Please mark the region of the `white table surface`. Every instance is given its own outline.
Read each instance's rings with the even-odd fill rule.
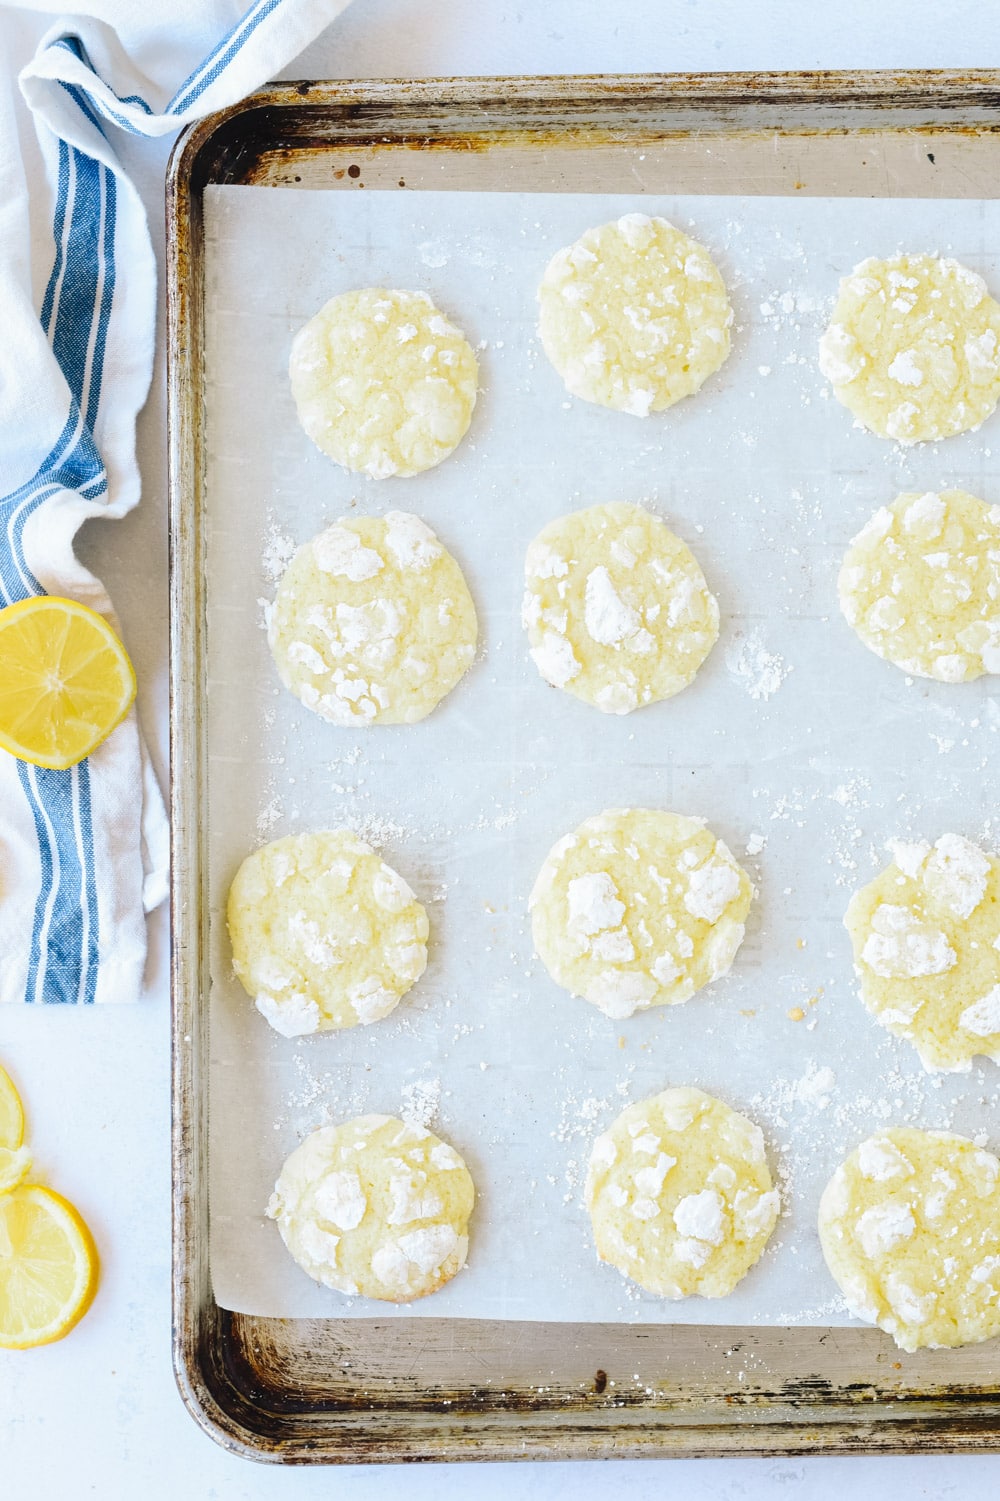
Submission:
[[[154,919],[146,992],[139,1005],[99,1010],[2,1008],[0,1054],[23,1087],[38,1170],[44,1179],[73,1198],[89,1218],[102,1252],[103,1274],[98,1300],[82,1324],[62,1343],[25,1354],[0,1354],[0,1494],[40,1501],[134,1498],[151,1501],[342,1497],[347,1501],[464,1497],[563,1498],[596,1485],[628,1497],[651,1498],[669,1488],[687,1501],[800,1494],[823,1501],[850,1486],[859,1501],[885,1496],[992,1498],[1000,1481],[1000,1456],[717,1460],[569,1465],[398,1467],[326,1470],[263,1467],[229,1456],[197,1429],[177,1397],[170,1364],[169,1055],[166,920],[162,912]],[[522,0],[521,4],[475,0],[358,0],[287,73],[291,78],[792,68],[1000,67],[1000,10],[980,0],[689,0]],[[163,348],[139,429],[145,493],[140,508],[123,522],[90,524],[80,543],[86,562],[108,582],[140,677],[140,711],[161,772],[166,762],[167,583]],[[160,239],[165,146],[124,142],[123,154],[145,195],[156,239]]]

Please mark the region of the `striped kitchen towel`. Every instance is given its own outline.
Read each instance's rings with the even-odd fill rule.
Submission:
[[[237,100],[286,65],[343,9],[348,0],[259,0],[246,11],[198,0],[121,0],[117,7],[104,0],[102,21],[82,16],[52,24],[27,8],[0,8],[0,359],[0,605],[45,592],[76,598],[114,619],[108,595],[74,556],[73,538],[86,517],[121,517],[140,499],[134,423],[149,390],[154,342],[157,274],[141,198],[115,154],[116,135],[161,136]],[[140,995],[146,947],[145,917],[166,895],[167,833],[164,805],[133,713],[91,757],[67,771],[28,766],[0,750],[0,1002],[75,1004],[132,1000]],[[203,56],[207,31],[222,38]]]

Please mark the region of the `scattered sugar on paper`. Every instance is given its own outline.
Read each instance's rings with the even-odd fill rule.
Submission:
[[[726,666],[753,700],[769,699],[781,686],[784,680],[793,669],[779,654],[768,649],[764,642],[761,628],[755,628],[729,646],[725,654]]]
[[[833,1069],[810,1058],[803,1073],[799,1077],[777,1076],[767,1092],[755,1094],[751,1101],[751,1113],[758,1112],[775,1128],[788,1127],[790,1113],[796,1113],[800,1106],[811,1112],[826,1110],[830,1104],[837,1080]]]
[[[323,1126],[339,1123],[366,1112],[369,1106],[369,1082],[362,1078],[352,1087],[349,1076],[347,1081],[331,1073],[318,1070],[311,1058],[301,1052],[296,1052],[291,1059],[296,1077],[296,1084],[283,1098],[283,1109],[274,1117],[273,1130],[280,1132],[291,1126],[299,1140]]]
[[[882,1124],[907,1123],[955,1128],[973,1134],[966,1105],[996,1113],[997,1089],[984,1086],[976,1072],[975,1100],[967,1100],[954,1080],[922,1075],[906,1045],[891,1038],[880,1044],[878,1028],[871,1036],[859,1037],[866,1020],[844,968],[843,942],[838,911],[833,914],[840,947],[827,981],[830,1005],[813,1009],[825,1025],[836,1024],[837,1010],[856,1008],[859,1058],[844,1053],[836,1032],[826,1043],[827,1056],[835,1061],[840,1077],[820,1058],[783,1057],[778,1065],[784,1071],[755,1102],[745,1096],[732,1102],[771,1125],[776,1137],[768,1143],[778,1160],[774,1165],[783,1185],[791,1183],[784,1158],[792,1157],[798,1181],[796,1195],[787,1194],[785,1200],[801,1210],[803,1200],[820,1187],[827,1170],[861,1139]],[[884,805],[871,809],[871,790],[845,766],[824,770],[817,789],[794,786],[794,777],[806,775],[790,760],[783,769],[784,786],[751,791],[753,797],[767,798],[766,806],[757,805],[755,818],[782,820],[773,827],[773,857],[776,868],[784,856],[790,831],[816,827],[825,860],[837,885],[860,884],[885,863],[875,824],[884,822]],[[804,367],[783,378],[805,382],[814,395],[812,341],[828,317],[828,301],[778,289],[759,310],[770,344],[761,347],[773,383],[782,378],[784,365]],[[590,1080],[591,1090],[609,1089],[607,1098],[575,1088],[572,1098],[567,1087],[578,1075],[575,1067],[557,1070],[558,1090],[568,1090],[550,1137],[554,1143],[567,1143],[551,1164],[557,1171],[565,1166],[566,1177],[548,1179],[560,1194],[566,1186],[579,1187],[591,1137],[617,1114],[625,1101],[619,1086],[612,1091],[605,1071]],[[387,1107],[372,1091],[372,1075],[355,1073],[315,1074],[304,1058],[296,1057],[300,1085],[286,1105],[296,1113],[295,1127],[302,1134],[324,1122]],[[749,700],[766,701],[776,692],[792,667],[768,647],[761,629],[748,631],[726,654],[727,665]],[[379,790],[374,777],[371,791],[359,792],[356,786],[333,785],[333,791],[349,799],[338,813],[374,843],[402,848],[411,846],[418,834],[390,818],[371,814],[359,819],[351,815]],[[503,805],[483,795],[462,822],[420,821],[419,842],[453,839],[464,832],[502,830],[516,815],[503,812]],[[820,1288],[815,1288],[813,1307],[795,1306],[786,1316],[769,1305],[766,1312],[750,1315],[747,1322],[822,1322],[844,1310],[838,1300],[820,1302]],[[473,258],[464,253],[465,239],[431,238],[436,226],[428,224],[417,253],[424,266],[435,268]],[[263,549],[262,574],[273,583],[280,577],[296,545],[269,518]],[[819,562],[812,572],[796,548],[779,554],[790,566],[779,582],[789,590],[800,585],[803,599],[820,585]],[[793,492],[789,518],[809,542],[824,511],[809,488],[807,501],[801,491]],[[490,1030],[480,1021],[475,1028],[450,1016],[439,1018],[441,1039],[454,1045],[474,1031],[486,1057]],[[762,252],[750,266],[734,267],[734,284],[769,288],[775,277],[767,274],[771,252]],[[294,821],[297,809],[284,810],[272,787],[266,787],[263,799],[271,798],[257,825],[261,835],[284,816]],[[958,726],[936,725],[942,733],[935,743],[942,756],[957,761],[963,741]],[[510,948],[510,969],[504,979],[509,983],[531,953],[530,943],[522,926]],[[633,1321],[645,1318],[645,1298],[629,1285],[622,1292],[621,1317]],[[403,1088],[404,1103],[410,1090],[417,1111],[427,1108],[436,1080],[420,1080]],[[752,988],[757,954],[766,952],[766,945],[751,932],[744,951],[747,984]],[[759,855],[768,840],[749,826],[743,830],[747,855]],[[988,700],[979,708],[992,735],[1000,729],[1000,708]],[[663,446],[652,442],[637,452],[638,458],[663,459]],[[726,243],[735,249],[745,245],[735,222],[727,227]],[[520,799],[511,794],[527,791],[510,785],[504,788],[504,802],[520,811]],[[736,426],[731,441],[742,447],[758,437]],[[778,247],[785,259],[805,257],[802,246]],[[381,759],[366,744],[364,761],[377,773]],[[533,345],[525,351],[525,369],[538,364],[538,350]],[[533,767],[533,781],[543,783],[554,773],[548,768]],[[641,1096],[670,1081],[657,1079],[632,1092]],[[496,1122],[490,1133],[492,1145],[500,1146],[506,1137]],[[907,805],[911,819],[901,816],[893,832],[905,832],[916,811]],[[780,564],[775,563],[768,580],[778,597]],[[525,993],[510,984],[510,1001],[513,1006],[525,998]],[[784,1028],[802,1043],[809,1043],[804,1028]],[[788,1235],[788,1247],[794,1254],[800,1239],[798,1229]],[[433,1068],[438,1060],[411,1057],[418,1067]],[[937,705],[926,703],[926,692],[918,683],[911,697],[924,696],[924,711]],[[782,1133],[768,1119],[775,1113],[786,1118]],[[815,993],[818,975],[798,977]],[[764,862],[764,877],[773,876],[770,851]],[[897,463],[897,455],[881,455],[886,465]],[[872,869],[860,876],[866,852]],[[738,1359],[749,1366],[752,1356],[742,1350]],[[752,497],[755,504],[768,503],[766,494]],[[781,1242],[781,1222],[771,1249]],[[757,309],[757,298],[751,297],[747,307]],[[738,966],[730,983],[741,981]],[[434,899],[422,888],[421,900]],[[776,1013],[784,1017],[784,999]],[[574,496],[573,504],[583,503],[580,495]],[[567,412],[578,410],[567,401]],[[306,1057],[318,1056],[306,1048]],[[822,1032],[810,1043],[814,1048]],[[772,336],[780,330],[780,342]]]
[[[408,830],[393,819],[372,813],[351,819],[351,826],[357,835],[376,849],[380,849],[389,844],[404,845],[410,836]]]
[[[256,832],[259,840],[266,840],[274,826],[280,822],[284,815],[284,809],[280,796],[274,795],[261,807],[256,820]]]

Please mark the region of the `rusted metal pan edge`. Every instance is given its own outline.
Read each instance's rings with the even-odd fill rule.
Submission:
[[[207,1253],[208,1210],[206,1115],[201,1073],[207,1057],[207,1020],[201,1002],[201,880],[197,826],[192,826],[200,785],[198,708],[202,600],[198,561],[201,480],[202,243],[201,191],[222,165],[233,182],[281,121],[295,115],[293,137],[324,116],[323,135],[343,141],[369,139],[378,119],[398,120],[404,133],[423,115],[447,136],[486,126],[490,111],[541,120],[566,131],[625,110],[634,129],[637,110],[693,111],[720,132],[739,128],[738,115],[749,107],[786,114],[789,129],[828,133],[837,126],[808,124],[808,112],[874,111],[890,129],[922,110],[937,129],[996,130],[1000,121],[1000,79],[994,71],[657,75],[621,78],[512,78],[289,84],[270,87],[242,104],[191,127],[175,148],[167,183],[171,627],[170,672],[172,855],[174,1363],[181,1396],[195,1420],[226,1449],[255,1460],[294,1464],[404,1460],[541,1459],[720,1455],[938,1451],[977,1452],[1000,1447],[998,1409],[982,1403],[942,1402],[937,1415],[874,1419],[866,1409],[824,1403],[791,1422],[731,1412],[725,1422],[666,1422],[645,1408],[645,1432],[611,1408],[534,1411],[518,1433],[519,1415],[511,1412],[505,1434],[493,1415],[454,1410],[435,1426],[424,1417],[365,1413],[362,1403],[342,1413],[318,1413],[315,1425],[268,1411],[264,1376],[258,1403],[233,1373],[248,1351],[245,1336],[238,1352],[225,1346],[229,1324],[212,1299]]]

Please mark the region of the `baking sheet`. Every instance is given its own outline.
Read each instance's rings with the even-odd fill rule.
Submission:
[[[206,188],[208,679],[206,689],[211,910],[210,1259],[216,1301],[229,1309],[269,1316],[440,1316],[725,1324],[850,1323],[822,1262],[814,1230],[818,1194],[837,1161],[881,1122],[957,1129],[996,1145],[997,1068],[981,1060],[967,1076],[925,1076],[912,1049],[881,1031],[858,1002],[842,915],[851,890],[883,865],[886,838],[954,830],[992,844],[999,715],[987,679],[960,687],[913,681],[864,650],[838,614],[834,582],[843,548],[873,510],[902,490],[961,486],[997,502],[1000,417],[977,433],[908,452],[857,430],[825,389],[814,354],[840,276],[863,256],[914,247],[954,254],[1000,286],[1000,212],[994,203],[290,190]],[[732,973],[685,1005],[613,1022],[553,984],[533,954],[524,903],[540,862],[555,839],[602,807],[634,805],[704,815],[752,873],[760,893]],[[481,619],[481,654],[469,676],[422,725],[352,732],[321,723],[279,687],[265,642],[261,611],[290,548],[349,510],[380,515],[392,507],[417,511],[463,564]],[[233,978],[223,919],[226,889],[243,855],[266,838],[348,824],[378,845],[425,902],[433,929],[428,972],[390,1018],[370,1028],[289,1041],[268,1029]],[[663,1303],[596,1263],[580,1194],[590,1141],[627,1103],[672,1084],[698,1084],[762,1124],[786,1208],[763,1259],[727,1300]],[[675,699],[622,718],[607,717],[544,684],[529,660],[518,619],[524,547],[545,522],[565,511],[610,499],[647,500],[693,548],[722,607],[721,639],[693,685]],[[569,399],[535,339],[534,289],[549,255],[590,225],[635,209],[665,215],[710,246],[737,308],[731,359],[697,397],[644,422]],[[283,1159],[310,1129],[369,1110],[420,1118],[462,1151],[479,1189],[468,1268],[436,1296],[399,1309],[322,1290],[291,1262],[263,1209]],[[365,283],[425,289],[480,348],[482,392],[469,435],[449,461],[421,477],[377,483],[345,473],[312,448],[297,424],[285,374],[291,334],[331,295]]]

